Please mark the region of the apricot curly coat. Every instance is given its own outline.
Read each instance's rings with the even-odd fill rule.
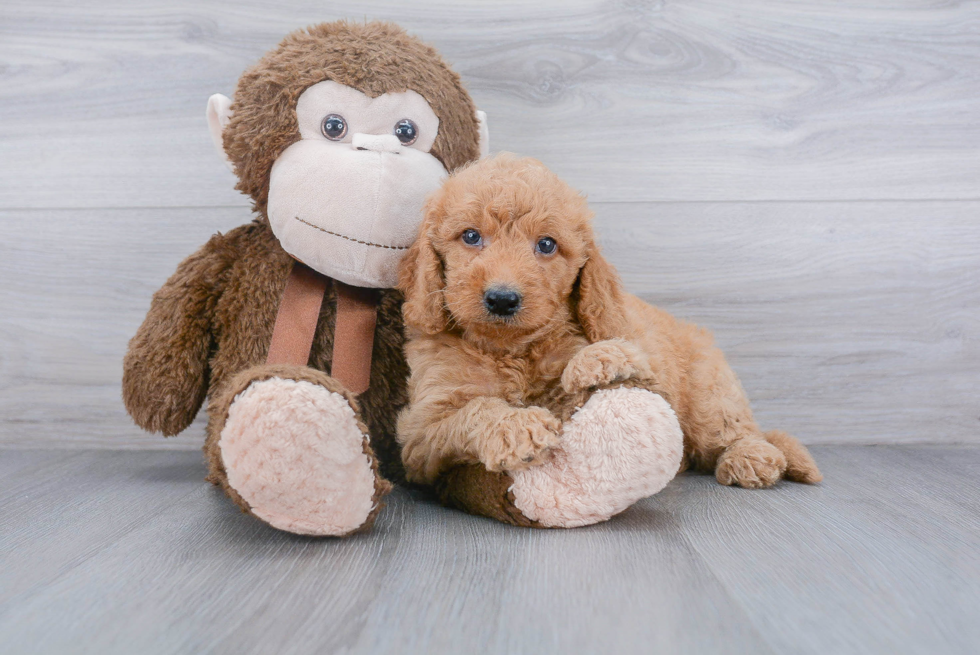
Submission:
[[[458,464],[482,463],[489,471],[515,471],[538,463],[558,444],[562,423],[598,386],[619,385],[643,387],[663,396],[674,408],[685,434],[685,464],[715,473],[719,482],[753,488],[770,486],[782,477],[812,484],[822,478],[807,450],[794,438],[780,431],[760,432],[741,384],[706,330],[685,323],[625,292],[615,271],[600,254],[591,227],[592,214],[584,198],[537,161],[503,154],[457,171],[428,203],[420,237],[403,262],[399,287],[405,294],[404,317],[410,331],[406,351],[412,374],[409,384],[410,404],[399,416],[398,436],[409,479],[430,484]],[[513,289],[521,296],[520,310],[505,318],[489,312],[484,303],[484,293],[491,287]],[[546,236],[559,244],[552,255],[536,250],[536,244]],[[479,245],[464,244],[460,236],[467,230],[477,230],[483,238]]]

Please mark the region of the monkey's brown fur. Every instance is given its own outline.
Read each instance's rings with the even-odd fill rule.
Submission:
[[[404,477],[395,435],[395,416],[405,403],[408,372],[403,353],[402,295],[396,290],[382,290],[374,342],[370,388],[356,400],[324,372],[330,370],[335,312],[333,289],[329,290],[322,306],[308,367],[264,368],[279,303],[293,261],[270,230],[266,212],[271,167],[281,153],[300,138],[295,111],[297,99],[308,86],[330,79],[373,96],[412,89],[424,97],[441,121],[432,152],[449,171],[479,157],[479,137],[475,108],[457,76],[433,49],[391,24],[334,22],[294,32],[242,76],[234,93],[233,116],[223,133],[224,147],[239,178],[238,189],[251,196],[257,216],[253,222],[214,238],[179,265],[177,271],[154,296],[145,321],[131,341],[124,363],[123,394],[125,405],[136,423],[147,430],[175,436],[190,424],[206,398],[210,399],[205,450],[210,467],[209,480],[222,486],[244,510],[249,506],[229,487],[217,446],[231,400],[251,382],[275,375],[317,383],[348,398],[368,430],[381,474],[398,482]],[[389,484],[379,477],[376,483],[376,498],[386,492]]]
[[[456,172],[428,202],[419,238],[403,261],[399,286],[406,294],[405,317],[413,332],[407,350],[412,371],[411,404],[399,417],[399,438],[410,480],[431,483],[458,464],[480,463],[490,471],[514,471],[537,464],[556,445],[570,406],[583,404],[591,388],[626,381],[659,394],[672,405],[683,429],[686,461],[700,469],[714,472],[719,482],[753,488],[770,486],[783,477],[812,484],[822,477],[805,447],[782,431],[763,434],[757,426],[743,388],[706,330],[683,322],[625,292],[614,269],[601,256],[591,229],[592,214],[584,198],[534,159],[519,159],[506,153]],[[521,293],[521,310],[507,319],[489,313],[484,305],[484,292],[501,285]],[[559,244],[553,254],[537,253],[535,245],[546,236]],[[482,237],[477,245],[465,244],[460,235],[475,228]]]

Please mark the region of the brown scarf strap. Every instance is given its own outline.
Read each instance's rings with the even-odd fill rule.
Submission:
[[[299,262],[295,262],[288,277],[277,315],[267,360],[267,364],[276,364],[307,365],[325,292],[330,279]]]
[[[337,302],[332,371],[331,375],[356,395],[362,393],[369,387],[373,342],[379,298],[376,290],[350,286],[334,280]],[[296,261],[289,275],[277,315],[267,360],[268,364],[288,364],[306,366],[308,362],[325,291],[331,279]]]
[[[337,306],[331,376],[340,381],[351,391],[357,395],[366,391],[370,382],[373,341],[377,319],[379,299],[377,290],[351,286],[334,279],[337,300]]]

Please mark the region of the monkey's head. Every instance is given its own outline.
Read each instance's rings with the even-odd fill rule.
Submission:
[[[236,188],[252,197],[254,209],[267,220],[285,250],[319,272],[355,286],[387,288],[395,286],[399,261],[416,237],[425,197],[437,188],[447,173],[487,152],[486,124],[457,76],[433,49],[390,23],[355,24],[342,21],[322,24],[294,32],[240,77],[233,101],[219,94],[209,100],[207,116],[213,139],[240,180]]]

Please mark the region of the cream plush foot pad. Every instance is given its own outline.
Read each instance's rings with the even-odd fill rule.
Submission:
[[[296,533],[314,535],[344,535],[362,526],[374,506],[375,475],[363,447],[365,436],[358,427],[353,410],[342,396],[310,382],[271,378],[251,385],[232,402],[219,444],[229,483],[249,505],[255,515],[277,528]]]
[[[683,435],[675,414],[663,397],[646,390],[621,388],[596,392],[567,422],[561,438],[561,445],[549,462],[512,474],[515,505],[526,517],[549,527],[577,527],[603,521],[624,510],[639,500],[657,493],[677,474],[682,459]]]

